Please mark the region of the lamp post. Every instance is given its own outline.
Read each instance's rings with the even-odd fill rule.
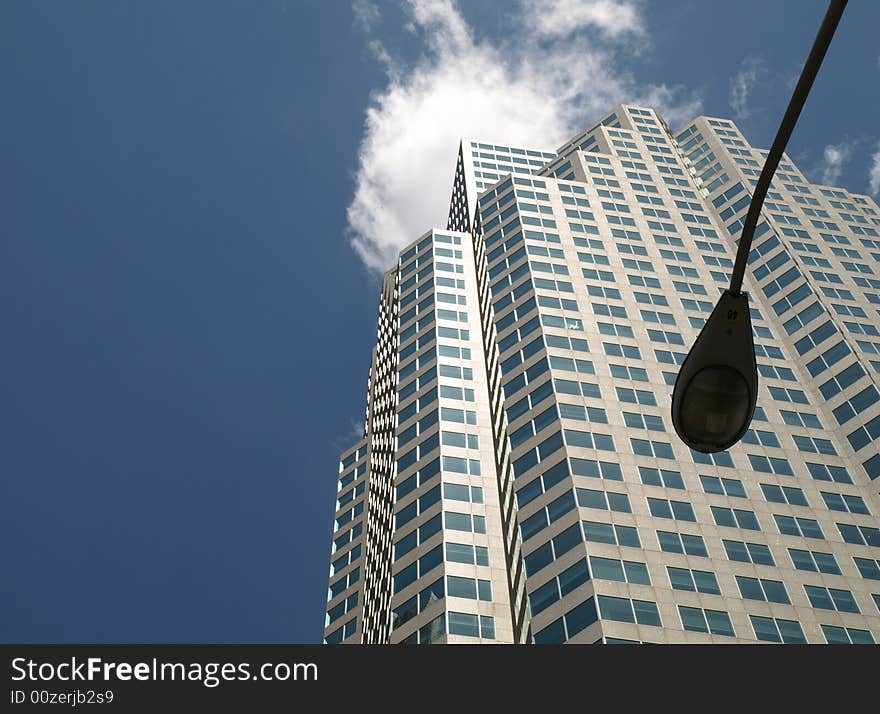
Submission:
[[[754,413],[757,398],[758,378],[747,293],[741,289],[753,236],[764,200],[773,176],[829,46],[848,0],[832,0],[823,20],[757,182],[743,227],[729,288],[724,291],[681,366],[672,395],[672,421],[676,432],[683,442],[696,451],[711,453],[725,450],[739,441],[748,429]]]

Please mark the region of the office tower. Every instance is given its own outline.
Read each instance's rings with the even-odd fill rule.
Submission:
[[[755,416],[746,437],[728,451],[711,455],[693,452],[677,438],[670,423],[670,397],[679,366],[730,276],[740,230],[764,158],[728,120],[699,117],[674,134],[652,109],[622,105],[554,152],[462,140],[446,228],[428,231],[403,250],[382,284],[377,339],[369,375],[364,438],[341,455],[325,640],[350,643],[880,642],[880,393],[880,211],[872,199],[842,189],[810,184],[787,156],[779,166],[757,228],[746,276],[761,383]]]

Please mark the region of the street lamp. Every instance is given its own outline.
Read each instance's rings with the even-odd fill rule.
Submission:
[[[848,0],[832,0],[821,25],[757,182],[743,227],[729,288],[724,291],[681,366],[672,394],[672,421],[676,432],[683,442],[696,451],[711,453],[725,450],[739,441],[748,429],[754,413],[757,398],[758,378],[747,293],[741,290],[749,252],[758,218],[771,181],[844,10]]]

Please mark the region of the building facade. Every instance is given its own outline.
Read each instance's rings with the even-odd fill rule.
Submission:
[[[756,414],[745,439],[727,452],[710,455],[693,452],[677,439],[670,421],[671,394],[679,366],[729,278],[745,213],[766,153],[751,147],[732,121],[700,117],[673,133],[653,109],[622,105],[554,152],[462,140],[446,228],[428,231],[400,253],[398,263],[385,274],[368,386],[364,437],[340,457],[325,634],[327,643],[741,643],[880,643],[880,210],[870,197],[809,183],[787,156],[779,166],[755,234],[744,289],[749,293],[760,380]]]

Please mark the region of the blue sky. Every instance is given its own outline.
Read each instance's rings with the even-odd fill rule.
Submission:
[[[42,642],[312,642],[321,638],[337,456],[359,426],[375,323],[378,272],[401,245],[443,220],[452,180],[457,136],[465,134],[553,149],[617,101],[652,101],[674,126],[697,113],[735,118],[753,144],[768,146],[822,16],[825,2],[557,2],[495,2],[384,4],[309,1],[97,3],[12,0],[0,4],[0,83],[6,90],[0,125],[2,236],[0,240],[0,475],[0,559],[6,573],[0,595],[0,640]],[[876,41],[880,4],[851,2],[788,150],[806,174],[862,193],[880,188],[880,53]]]

